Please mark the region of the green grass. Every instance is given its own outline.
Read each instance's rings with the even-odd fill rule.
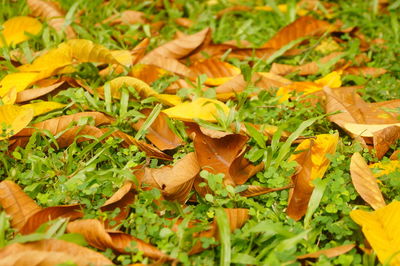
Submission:
[[[370,154],[333,124],[322,118],[325,113],[322,106],[312,107],[306,103],[290,102],[279,104],[275,94],[263,91],[256,97],[247,98],[246,92],[238,96],[238,100],[227,102],[230,107],[236,106],[238,110],[229,117],[220,118],[218,128],[227,129],[231,122],[244,121],[259,124],[271,124],[299,135],[308,136],[339,131],[341,136],[336,154],[331,157],[331,165],[322,182],[316,183],[316,191],[312,199],[313,209],[309,211],[305,221],[296,222],[288,218],[285,212],[288,202],[288,191],[274,192],[252,198],[241,197],[230,188],[223,186],[221,176],[202,172],[202,176],[213,184],[214,195],[193,204],[182,206],[173,202],[165,202],[160,206],[153,203],[162,196],[158,190],[140,191],[131,207],[131,214],[123,223],[121,229],[177,258],[185,265],[242,265],[246,264],[267,265],[300,265],[295,256],[353,242],[363,247],[364,239],[359,228],[348,215],[355,207],[367,209],[352,185],[349,171],[350,157],[355,152],[361,152],[368,159],[373,160]],[[100,218],[105,215],[113,217],[116,213],[101,213],[98,208],[127,180],[136,180],[130,168],[146,162],[146,156],[134,146],[121,148],[119,139],[111,138],[104,143],[98,141],[75,144],[61,150],[53,148],[53,137],[34,134],[25,148],[17,148],[10,157],[6,142],[0,140],[0,180],[10,179],[22,186],[25,192],[43,207],[77,203],[85,204],[85,218]],[[216,13],[234,3],[251,6],[280,3],[286,1],[220,1],[215,5],[207,5],[206,1],[174,1],[181,9],[171,6],[160,11],[152,1],[109,1],[106,6],[102,0],[84,1],[59,0],[63,9],[68,11],[67,20],[82,39],[88,39],[112,49],[131,49],[148,35],[149,27],[141,25],[118,26],[94,25],[114,14],[128,9],[141,11],[159,21],[166,23],[157,36],[151,38],[150,50],[172,38],[176,32],[192,33],[211,26],[213,42],[220,43],[230,40],[246,40],[257,46],[263,44],[281,28],[296,19],[294,12],[236,11],[217,18]],[[369,66],[386,68],[389,72],[377,78],[364,78],[344,77],[344,86],[365,85],[360,91],[364,99],[371,102],[400,99],[400,63],[399,0],[392,1],[386,13],[374,12],[373,1],[355,0],[351,1],[339,0],[334,8],[335,19],[340,18],[347,27],[357,26],[368,39],[383,38],[386,46],[373,45],[367,53]],[[112,101],[105,85],[105,101],[81,88],[69,88],[47,99],[75,106],[37,117],[35,122],[88,109],[108,113],[117,119],[114,126],[140,139],[145,131],[134,132],[129,125],[140,117],[139,110],[152,107],[155,116],[161,108],[154,99],[128,101],[128,92],[123,93],[120,101]],[[265,162],[268,167],[249,180],[248,184],[276,187],[286,186],[295,169],[294,163],[287,163],[286,159],[293,150],[290,146],[292,139],[281,143],[278,138],[272,139],[272,145],[265,146],[263,137],[254,131],[249,142],[251,148],[245,156],[254,163]],[[67,39],[46,25],[42,34],[15,47],[32,60],[31,52],[55,47]],[[346,254],[333,258],[320,257],[311,265],[377,265],[376,255],[364,255],[360,250],[354,249]],[[220,240],[203,238],[203,247],[211,247],[195,256],[187,255],[195,241],[191,234],[205,229],[213,217],[217,217]],[[240,229],[230,234],[222,207],[249,208],[251,219]],[[92,87],[98,87],[116,76],[99,77],[96,66],[89,63],[79,65],[79,70],[72,75],[83,79]],[[12,17],[30,13],[24,1],[0,0],[0,24]],[[321,52],[311,50],[304,54],[288,57],[277,54],[273,62],[293,64],[314,61],[324,56]],[[233,64],[250,73],[257,71],[269,71],[272,60],[230,60]],[[340,44],[347,60],[353,60],[360,52],[359,42],[346,33],[337,37],[346,41]],[[398,174],[392,179],[384,177],[384,197],[389,201],[400,198],[400,184]],[[103,252],[116,263],[123,265],[136,262],[151,263],[150,259],[143,257],[139,252],[128,255],[116,255],[109,251]],[[12,232],[4,213],[0,213],[0,247],[13,240]],[[192,228],[181,226],[177,232],[169,230],[177,216],[187,220],[198,220],[199,224]],[[194,149],[189,141],[174,154],[175,161]],[[176,24],[175,18],[187,17],[195,22],[188,30]],[[10,61],[0,60],[0,79],[12,70]],[[151,85],[161,90],[175,79],[168,77]],[[313,80],[327,73],[319,73],[308,77],[290,76],[292,80]],[[152,158],[148,163],[150,167],[157,167],[168,163]],[[171,122],[177,132],[183,133],[181,122]],[[53,224],[55,236],[59,237],[62,224]],[[0,55],[8,59],[8,48],[1,48]],[[84,15],[77,17],[78,10],[85,10]],[[157,214],[161,209],[166,213],[161,217]],[[2,66],[11,67],[9,71],[1,70]],[[151,125],[151,117],[146,123]],[[94,121],[81,121],[88,124]],[[248,62],[255,66],[251,69]]]

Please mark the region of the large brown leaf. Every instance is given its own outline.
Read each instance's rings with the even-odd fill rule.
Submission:
[[[165,44],[158,47],[147,54],[140,62],[143,63],[151,63],[153,60],[161,57],[175,59],[180,59],[190,54],[196,49],[205,41],[207,36],[210,32],[209,28],[205,29],[192,35],[186,35],[180,38],[171,41]]]
[[[263,48],[270,48],[279,49],[283,46],[291,42],[300,38],[305,37],[319,36],[329,31],[333,30],[332,25],[325,21],[319,20],[309,16],[305,16],[299,18],[290,24],[281,29],[278,33],[267,42],[263,46]]]
[[[5,211],[11,218],[11,224],[13,228],[20,230],[24,225],[29,218],[30,217],[41,210],[41,207],[36,204],[29,196],[25,194],[19,186],[13,182],[8,180],[5,180],[0,183],[0,203],[2,207]]]
[[[182,203],[187,202],[188,195],[192,188],[195,177],[197,176],[200,170],[200,167],[197,161],[196,155],[192,152],[184,156],[182,159],[178,160],[174,166],[165,166],[158,169],[150,168],[145,168],[144,172],[144,176],[142,182],[150,185],[159,189],[163,192],[164,197],[169,200],[177,200]]]
[[[226,184],[235,185],[235,180],[230,176],[229,169],[234,161],[243,149],[248,139],[246,136],[239,134],[232,134],[219,138],[213,138],[204,134],[199,130],[194,134],[196,134],[193,142],[199,165],[200,165],[201,169],[206,170],[214,174],[222,173],[225,175],[224,182]]]
[[[172,58],[159,56],[155,57],[150,60],[145,60],[146,56],[141,60],[138,62],[141,63],[151,65],[165,70],[183,77],[187,77],[193,79],[194,79],[196,75],[195,74],[191,69],[176,59]]]
[[[25,243],[23,244],[17,243],[7,246],[0,250],[0,265],[15,266],[49,266],[62,264],[68,262],[72,262],[79,266],[96,265],[113,265],[112,261],[103,255],[88,248],[66,241],[53,239],[47,239],[38,241]]]
[[[387,71],[388,70],[381,68],[367,67],[363,66],[365,67],[349,67],[344,70],[344,73],[347,74],[355,75],[368,76],[377,77],[382,75],[386,73]]]
[[[183,141],[172,131],[168,125],[167,121],[168,117],[165,113],[160,113],[157,117],[148,129],[147,128],[146,138],[158,148],[161,150],[167,150],[174,149],[179,146],[183,145]],[[143,125],[146,119],[141,119],[136,123],[131,126],[136,130],[139,130]],[[150,109],[143,109],[141,112],[148,116],[149,116],[152,110]]]
[[[376,210],[386,205],[384,199],[377,183],[377,179],[374,176],[371,170],[368,166],[363,157],[357,152],[353,155],[351,159],[350,170],[353,183],[357,191],[364,200]]]
[[[380,159],[383,157],[390,148],[390,146],[396,143],[400,138],[400,126],[391,126],[375,132],[373,132],[373,136],[374,150],[375,148],[377,158]]]
[[[214,58],[209,58],[211,59],[201,60],[196,62],[189,68],[197,75],[206,74],[208,79],[205,82],[206,85],[212,85],[210,86],[218,85],[222,84],[229,80],[234,76],[240,74],[240,70],[232,65]]]
[[[78,233],[83,235],[88,243],[92,246],[97,248],[101,250],[106,250],[108,247],[119,253],[131,253],[128,251],[131,245],[131,241],[137,245],[131,246],[143,252],[145,256],[150,257],[156,259],[167,257],[165,254],[152,245],[147,243],[132,236],[119,231],[106,230],[104,226],[100,221],[93,219],[87,219],[83,220],[78,220],[68,223],[67,230],[72,233]]]
[[[117,192],[115,193],[100,207],[101,211],[112,211],[119,207],[120,211],[117,216],[112,219],[112,220],[117,222],[117,225],[129,215],[129,206],[132,202],[133,204],[135,194],[134,191],[134,185],[133,183],[128,181],[123,186],[119,188]]]
[[[68,205],[48,207],[37,212],[30,216],[20,231],[21,234],[29,234],[34,232],[43,224],[51,220],[54,220],[58,218],[68,218],[72,220],[83,217],[82,205],[78,204],[71,204],[73,205]]]
[[[15,102],[17,103],[29,101],[33,99],[35,99],[47,94],[55,90],[61,86],[66,82],[64,81],[60,81],[56,83],[49,86],[36,88],[25,90],[17,93],[17,97]]]
[[[38,16],[46,20],[48,24],[52,27],[57,31],[65,30],[67,38],[71,39],[76,37],[75,33],[71,26],[64,27],[65,21],[64,15],[65,15],[64,11],[60,8],[59,4],[56,2],[41,0],[27,0],[28,5],[31,11],[34,16]]]

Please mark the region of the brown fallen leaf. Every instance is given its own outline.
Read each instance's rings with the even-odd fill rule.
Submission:
[[[336,57],[337,57],[344,53],[339,52],[335,52],[333,53],[328,55],[322,58],[315,62],[316,61],[297,66],[290,65],[275,63],[273,63],[270,72],[278,75],[282,75],[284,76],[290,73],[296,72],[300,75],[311,75],[316,74],[319,70],[321,65],[328,63],[328,62]]]
[[[126,10],[118,14],[113,15],[106,19],[102,21],[102,24],[110,24],[111,26],[119,24],[125,25],[138,24],[144,24],[148,23],[148,21],[145,17],[145,13],[139,11],[131,10]]]
[[[239,134],[232,134],[219,138],[212,138],[203,134],[199,131],[197,131],[193,142],[198,162],[202,170],[206,170],[214,174],[222,173],[225,175],[224,182],[227,185],[233,185],[236,183],[230,175],[229,170],[234,161],[244,148],[249,137]]]
[[[379,187],[376,179],[362,156],[358,153],[354,153],[351,159],[350,170],[353,184],[356,190],[364,200],[376,210],[385,206],[386,206],[385,202]]]
[[[125,141],[121,144],[125,147],[129,147],[130,145],[134,145],[138,147],[139,149],[140,150],[145,152],[148,157],[171,161],[173,158],[169,155],[164,153],[155,147],[143,141],[137,140],[133,137],[121,131],[117,130],[111,134],[111,136],[120,138],[124,140]],[[104,131],[102,132],[106,132],[110,129],[104,128],[100,130]]]
[[[205,82],[206,85],[217,86],[222,84],[229,80],[236,75],[240,74],[240,69],[239,69],[232,65],[214,58],[209,58],[211,59],[201,60],[196,62],[189,67],[196,75],[200,75],[204,74],[207,75],[207,79]]]
[[[142,59],[146,52],[146,50],[150,42],[150,40],[149,38],[145,38],[137,45],[131,50],[131,54],[133,58],[132,62],[132,66],[136,64]]]
[[[140,62],[141,63],[149,64],[150,63],[158,58],[180,59],[188,55],[196,50],[205,41],[207,37],[210,33],[210,29],[207,28],[203,30],[191,35],[186,35],[181,38],[171,41],[165,44],[158,47],[147,54],[144,57]]]
[[[227,208],[223,210],[227,213],[229,223],[230,231],[232,232],[237,229],[241,228],[246,222],[249,218],[248,209],[238,208]],[[206,237],[207,238],[214,238],[219,239],[218,231],[218,227],[215,219],[212,224],[210,229],[193,235],[193,237],[198,239]],[[189,252],[190,255],[196,254],[204,250],[206,250],[202,246],[201,240],[198,240]]]
[[[317,251],[312,253],[305,254],[303,255],[297,256],[297,259],[301,260],[305,259],[314,258],[318,258],[322,255],[327,256],[325,257],[331,258],[339,256],[348,252],[354,248],[355,246],[355,244],[347,244],[349,245],[344,245],[326,249]]]
[[[262,162],[257,165],[254,165],[248,160],[244,157],[248,149],[243,149],[236,157],[232,162],[232,163],[229,168],[229,174],[230,176],[234,181],[236,185],[240,185],[245,183],[249,178],[253,176],[260,171],[264,169],[264,163]]]
[[[98,266],[103,265],[113,265],[112,261],[102,254],[85,247],[67,241],[52,239],[45,239],[45,240],[23,243],[24,244],[16,243],[12,244],[5,247],[0,250],[0,265],[17,266],[34,266],[57,265],[73,262],[76,265],[81,266],[94,265]]]
[[[373,132],[373,138],[374,150],[375,148],[377,158],[379,159],[383,158],[383,157],[390,148],[390,146],[396,143],[400,138],[400,126],[391,126],[375,132]]]
[[[69,223],[67,227],[67,231],[71,233],[75,233],[82,234],[87,242],[92,246],[101,250],[106,250],[108,247],[119,253],[132,253],[129,251],[130,247],[135,248],[144,253],[144,257],[145,256],[155,259],[164,258],[168,258],[168,256],[150,244],[147,243],[128,234],[118,231],[106,230],[103,224],[99,220],[91,219],[86,219],[82,220],[77,220]]]
[[[144,168],[144,176],[142,182],[148,184],[161,190],[165,199],[170,200],[176,200],[181,203],[185,203],[187,201],[189,193],[192,189],[194,180],[200,171],[200,167],[197,161],[196,155],[192,152],[185,155],[182,159],[178,160],[174,166],[164,166],[158,169],[152,168]]]
[[[393,153],[390,157],[390,160],[400,160],[400,150],[397,150],[394,152]]]
[[[120,210],[120,211],[116,217],[112,218],[112,220],[119,224],[129,215],[129,206],[134,200],[135,195],[133,182],[128,181],[121,187],[100,207],[101,211],[105,212],[108,211],[113,211],[117,208],[121,209]]]
[[[56,83],[49,86],[36,88],[30,89],[25,90],[17,93],[17,97],[15,102],[18,103],[29,101],[38,98],[51,92],[55,90],[61,86],[65,83],[65,81],[61,81]]]
[[[296,40],[300,38],[305,37],[319,36],[334,29],[332,25],[325,21],[318,20],[310,16],[304,16],[299,18],[290,24],[286,26],[280,30],[268,41],[261,47],[266,48],[270,48],[279,49],[292,41]]]
[[[147,130],[145,137],[158,148],[161,150],[169,150],[177,148],[179,146],[183,145],[184,142],[172,131],[168,125],[167,121],[168,117],[165,113],[160,113],[151,125]],[[143,125],[146,119],[141,119],[131,126],[138,131]],[[141,112],[147,116],[149,116],[152,110],[150,109],[143,109]]]
[[[155,66],[169,72],[174,73],[183,77],[187,77],[193,79],[194,79],[196,75],[195,74],[191,69],[176,59],[172,58],[159,56],[152,58],[148,60],[146,58],[147,54],[143,59],[139,61],[139,63],[144,64]]]
[[[180,18],[175,19],[175,23],[181,26],[186,28],[190,28],[194,23],[193,21],[187,18],[182,17]]]
[[[48,207],[40,210],[29,217],[26,222],[21,229],[20,233],[24,235],[33,233],[43,224],[51,220],[54,220],[58,218],[67,218],[70,220],[74,220],[83,217],[83,213],[82,210],[83,206],[79,204],[74,204],[70,205],[67,205]]]
[[[132,68],[129,74],[129,76],[139,79],[147,83],[147,84],[151,84],[152,83],[158,79],[166,75],[170,75],[174,74],[162,68],[153,65],[137,64],[132,67]]]
[[[367,67],[363,66],[365,67],[349,67],[344,69],[344,74],[359,75],[365,76],[378,77],[386,73],[387,71],[388,70],[381,68]]]
[[[66,35],[68,39],[76,38],[76,34],[71,26],[65,27],[65,12],[61,9],[60,5],[56,2],[41,0],[27,0],[27,5],[28,3],[29,8],[34,16],[40,17],[46,20],[48,24],[52,27],[57,31],[61,31],[65,30]]]
[[[289,217],[297,221],[303,217],[307,210],[310,198],[314,189],[314,185],[310,182],[317,178],[322,178],[325,172],[329,166],[330,162],[326,155],[335,153],[339,138],[338,134],[333,135],[327,134],[323,134],[321,135],[317,135],[315,139],[307,139],[301,142],[296,149],[294,154],[288,159],[291,161],[295,161],[299,164],[300,169],[292,178],[294,184],[294,188],[290,190],[287,210],[286,211]]]
[[[5,180],[0,183],[0,203],[2,207],[5,211],[11,218],[11,224],[13,228],[20,230],[31,216],[40,211],[41,207],[34,202],[29,196],[25,194],[19,186],[13,182],[8,180]]]
[[[293,188],[293,184],[289,184],[289,185],[283,187],[277,188],[269,188],[261,186],[253,185],[249,185],[245,191],[240,192],[240,195],[244,197],[253,197],[269,193],[283,190]]]

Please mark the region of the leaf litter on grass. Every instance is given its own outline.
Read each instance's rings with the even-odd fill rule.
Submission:
[[[359,0],[357,12],[345,2],[299,1],[295,4],[278,4],[269,0],[269,6],[250,1],[242,5],[209,1],[200,4],[193,1],[157,1],[136,5],[105,1],[97,6],[91,3],[59,1],[27,0],[29,9],[20,14],[16,11],[25,1],[14,1],[6,4],[2,18],[0,67],[0,140],[1,164],[0,203],[3,211],[0,228],[2,263],[9,265],[38,265],[71,262],[81,265],[92,263],[96,265],[145,263],[198,265],[213,264],[263,264],[274,265],[316,260],[336,265],[374,262],[373,251],[381,263],[398,264],[398,246],[388,234],[396,234],[396,211],[400,181],[396,153],[399,148],[400,108],[399,92],[394,91],[377,101],[369,101],[386,88],[372,88],[374,80],[398,79],[396,62],[389,56],[381,58],[379,53],[391,54],[391,42],[398,45],[396,6],[377,1],[371,13]],[[345,12],[364,13],[377,23],[364,25],[361,19],[349,20]],[[387,41],[371,31],[372,27],[384,27],[385,23],[391,24]],[[366,243],[355,233],[363,231]],[[368,204],[376,211],[368,212]],[[305,214],[304,227],[300,221]],[[26,256],[36,258],[28,262]]]

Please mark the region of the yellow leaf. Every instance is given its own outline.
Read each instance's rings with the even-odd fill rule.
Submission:
[[[169,106],[175,106],[182,103],[182,101],[180,97],[176,95],[166,94],[158,94],[154,96],[162,103]]]
[[[389,263],[389,265],[400,265],[400,212],[400,202],[394,200],[392,203],[373,212],[368,212],[360,210],[355,210],[351,211],[350,216],[355,222],[361,226],[364,235],[376,253],[379,259],[382,264]]]
[[[66,43],[71,49],[72,54],[72,58],[79,63],[88,62],[94,62],[110,64],[119,64],[119,62],[115,59],[110,50],[101,45],[93,43],[92,41],[83,39],[74,39],[66,42]]]
[[[323,40],[315,49],[315,50],[320,52],[324,54],[327,54],[336,51],[341,50],[341,48],[339,44],[335,41],[333,39],[329,39],[327,40]]]
[[[119,99],[121,95],[120,89],[124,86],[128,87],[132,87],[138,92],[140,96],[144,98],[157,95],[157,92],[152,89],[148,84],[136,78],[125,76],[121,77],[118,77],[110,81],[109,83],[111,91],[111,96],[114,98]],[[97,89],[100,95],[104,95],[104,88],[103,86]]]
[[[233,78],[234,77],[220,77],[218,78],[207,78],[207,80],[205,82],[206,85],[213,86],[218,86],[223,84],[227,82]]]
[[[334,71],[332,72],[320,79],[316,80],[315,81],[316,84],[322,86],[320,87],[324,87],[326,86],[332,88],[336,88],[340,87],[342,83],[341,80],[341,71]]]
[[[229,108],[223,103],[217,100],[204,98],[199,98],[191,102],[185,102],[163,111],[166,114],[171,118],[172,118],[184,121],[194,121],[194,119],[200,119],[205,120],[211,122],[217,122],[216,117],[218,113],[216,106],[219,106],[225,114],[229,114]]]
[[[2,100],[3,104],[7,105],[8,104],[14,104],[17,98],[17,92],[15,88],[13,88],[9,90],[6,95],[3,96],[1,100]]]
[[[23,105],[20,107],[31,109],[34,111],[34,116],[36,116],[49,112],[53,110],[58,109],[65,107],[65,104],[58,103],[58,102],[45,101],[43,102],[38,102],[30,104]]]
[[[33,117],[33,109],[24,108],[16,105],[4,105],[0,107],[0,140],[6,139],[15,134],[27,126]]]
[[[11,89],[15,89],[17,93],[25,89],[29,86],[31,85],[38,80],[38,74],[36,73],[24,73],[19,72],[15,73],[12,73],[5,76],[0,82],[0,97],[4,97]]]
[[[385,175],[388,175],[394,172],[400,172],[400,161],[398,160],[390,160],[392,161],[384,162],[380,162],[373,164],[369,165],[369,168],[373,171],[373,175],[377,178],[381,177]]]
[[[111,51],[112,56],[122,65],[129,66],[131,66],[133,61],[133,58],[130,51],[126,50],[113,50],[115,51]]]
[[[302,82],[294,82],[288,85],[279,88],[277,92],[277,96],[280,96],[279,103],[283,102],[287,100],[292,96],[294,91],[298,93],[302,92],[304,96],[315,92],[320,91],[326,86],[332,88],[337,88],[341,86],[341,72],[334,71],[320,79],[316,80],[313,82],[306,81]]]
[[[305,153],[309,152],[311,146],[311,158],[312,166],[310,174],[310,180],[314,180],[316,178],[322,178],[327,169],[329,165],[330,161],[326,156],[328,154],[335,154],[336,148],[339,138],[338,134],[322,134],[316,136],[313,138],[306,139],[300,143],[296,149],[295,148],[295,153],[291,156],[289,160],[294,161],[301,163],[300,160]]]
[[[0,47],[12,45],[15,45],[24,41],[28,40],[30,37],[26,33],[33,35],[37,34],[42,30],[42,25],[37,19],[29,17],[23,16],[17,16],[19,17],[14,17],[8,20],[2,25],[3,29],[1,33],[3,36],[5,41],[5,45],[4,45],[3,41],[0,41]]]

